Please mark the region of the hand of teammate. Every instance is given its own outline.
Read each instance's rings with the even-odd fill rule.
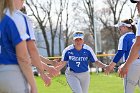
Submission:
[[[112,64],[108,65],[107,65],[105,69],[107,69],[103,72],[107,75],[108,75],[112,72],[114,71],[114,65],[110,65]]]
[[[47,87],[51,85],[51,79],[48,75],[47,77],[47,74],[43,73],[45,74],[41,74],[41,77],[45,84],[46,87],[47,85]]]
[[[54,59],[56,60],[52,60],[52,61],[53,64],[51,64],[55,67],[59,66],[61,64],[60,59]]]
[[[110,66],[108,64],[105,68],[104,66],[104,73],[107,75],[109,75],[110,71]]]
[[[123,64],[119,67],[118,71],[119,77],[124,78],[128,72],[128,67],[124,64]]]
[[[50,75],[54,77],[60,75],[60,71],[53,67],[54,66],[49,66],[49,67],[47,71]]]

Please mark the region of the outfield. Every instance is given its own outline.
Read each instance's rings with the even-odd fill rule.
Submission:
[[[123,80],[121,78],[117,77],[117,76],[118,75],[114,74],[107,76],[101,73],[98,74],[94,73],[91,76],[91,81],[89,91],[89,93],[123,93]],[[38,91],[40,91],[37,93],[72,93],[67,83],[64,75],[60,75],[62,76],[56,77],[52,80],[52,83],[50,87],[45,87],[42,80],[41,81],[40,77],[36,77],[35,76],[38,87]],[[137,87],[135,90],[135,93],[140,93],[140,91]]]

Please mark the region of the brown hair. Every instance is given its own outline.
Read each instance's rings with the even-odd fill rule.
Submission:
[[[11,15],[14,10],[13,0],[0,0],[0,20],[1,20],[4,14],[4,10],[5,8],[9,8]]]
[[[22,12],[26,14],[27,14],[26,7],[24,6],[19,10]]]
[[[127,24],[132,24],[130,25],[132,26],[127,28],[129,29],[132,29],[133,33],[136,34],[136,26],[134,25],[132,25],[133,21],[132,19],[127,19],[120,21]]]

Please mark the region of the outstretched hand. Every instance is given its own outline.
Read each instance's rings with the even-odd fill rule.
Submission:
[[[107,66],[102,69],[104,69],[104,73],[107,75],[109,75],[109,74],[111,71],[110,66],[108,64]]]
[[[53,67],[54,66],[49,66],[48,70],[46,71],[52,76],[50,77],[55,77],[59,75],[60,75],[60,71]]]
[[[55,67],[59,66],[61,63],[60,59],[56,59],[52,60],[53,65],[52,63],[52,65]]]
[[[118,71],[119,77],[124,78],[128,72],[128,67],[124,64],[123,64],[119,67]]]
[[[51,78],[44,73],[40,75],[42,76],[41,77],[45,84],[46,87],[47,85],[47,87],[51,85]]]

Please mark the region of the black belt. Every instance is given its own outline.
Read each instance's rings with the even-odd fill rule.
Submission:
[[[70,71],[76,72],[74,70],[70,68]]]

